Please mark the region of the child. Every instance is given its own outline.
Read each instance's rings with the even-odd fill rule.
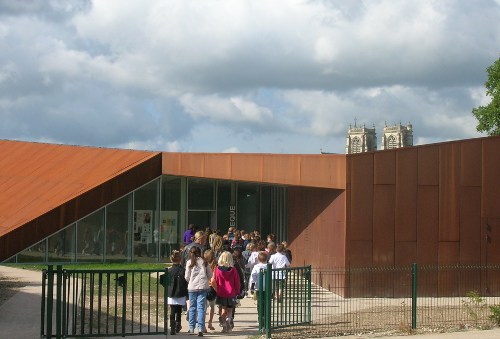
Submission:
[[[270,256],[269,262],[272,266],[273,269],[282,269],[290,266],[290,263],[284,253],[284,247],[282,244],[278,244],[276,248],[276,253]],[[276,296],[276,300],[281,304],[281,298],[283,289],[285,285],[286,277],[286,272],[282,270],[279,270],[273,273],[274,284]]]
[[[206,301],[206,296],[209,289],[209,281],[212,277],[212,271],[202,256],[200,247],[194,246],[189,249],[190,256],[186,263],[185,279],[188,283],[189,307],[188,315],[189,321],[189,333],[194,333],[195,326],[198,325],[198,336],[202,337],[205,330],[206,332],[205,325]],[[195,234],[195,240],[197,237]]]
[[[227,333],[232,331],[232,308],[235,306],[234,299],[238,294],[240,290],[240,279],[237,270],[234,266],[232,254],[226,251],[221,254],[218,261],[218,265],[216,269],[214,281],[215,283],[214,287],[217,293],[216,304],[221,306],[221,318],[223,326],[222,333]]]
[[[204,252],[204,256],[205,260],[210,267],[212,271],[212,272],[216,272],[217,262],[215,258],[214,253],[212,250],[207,250]],[[208,329],[213,330],[215,330],[212,323],[213,323],[213,319],[215,311],[215,298],[209,301],[207,296],[207,302],[210,309],[209,314]],[[213,281],[213,277],[209,280],[209,285],[215,284]]]
[[[259,276],[261,269],[267,269],[267,264],[268,256],[266,252],[262,251],[258,253],[258,259],[259,263],[254,266],[252,270],[250,280],[251,278],[252,285],[256,291],[257,303],[257,307],[259,311],[259,306],[258,302],[259,298],[259,294],[265,291],[265,281],[263,281],[263,286],[260,286],[259,281]],[[263,312],[258,312],[259,316],[259,323],[263,328],[264,322]]]
[[[171,254],[170,259],[173,265],[168,270],[170,281],[168,288],[168,305],[170,305],[170,334],[174,335],[181,330],[181,315],[183,306],[186,304],[186,297],[188,296],[187,283],[185,279],[185,270],[181,264],[181,255],[179,251],[174,250]]]

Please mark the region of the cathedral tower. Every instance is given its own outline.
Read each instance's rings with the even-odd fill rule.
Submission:
[[[376,136],[375,127],[371,128],[366,128],[364,124],[363,127],[357,127],[355,119],[355,124],[353,128],[350,124],[346,141],[345,153],[348,154],[360,153],[364,152],[375,151],[377,150],[377,141]]]
[[[385,125],[381,141],[381,150],[398,148],[402,147],[413,146],[413,133],[412,126],[409,122],[406,126],[402,126],[400,122],[398,125],[390,126]]]

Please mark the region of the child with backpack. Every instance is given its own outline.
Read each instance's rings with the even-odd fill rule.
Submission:
[[[168,270],[170,281],[167,291],[168,295],[167,303],[170,305],[170,334],[174,335],[181,330],[181,316],[183,307],[186,305],[186,298],[188,295],[188,284],[185,278],[185,270],[181,263],[181,252],[174,250],[171,255],[170,259],[173,265]]]

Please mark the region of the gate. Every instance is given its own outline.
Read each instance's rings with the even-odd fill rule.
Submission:
[[[271,338],[272,329],[277,329],[301,325],[307,325],[311,323],[311,266],[276,269],[272,269],[272,265],[268,264],[266,270],[262,269],[259,275],[259,286],[264,286],[264,291],[259,291],[258,296],[259,330],[261,333],[265,333],[267,338]]]
[[[126,336],[163,334],[167,336],[168,328],[167,304],[166,299],[168,282],[161,285],[160,280],[167,276],[167,270],[63,270],[60,264],[55,271],[51,265],[47,270],[43,270],[42,283],[41,318],[40,338],[85,337]]]

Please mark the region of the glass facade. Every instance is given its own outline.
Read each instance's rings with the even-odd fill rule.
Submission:
[[[75,230],[76,224],[72,224],[64,229],[49,237],[48,240],[48,249],[47,254],[49,262],[71,262],[75,261],[76,249],[76,237]]]
[[[129,230],[132,225],[132,219],[130,214],[133,198],[133,194],[130,194],[112,203],[106,207],[106,261],[113,262],[120,262],[127,261],[129,256],[131,245],[131,238]]]
[[[103,208],[77,222],[76,228],[77,240],[77,245],[76,262],[101,262],[104,260],[105,242],[105,209]]]
[[[168,176],[164,176],[162,181],[161,200],[160,233],[160,259],[169,257],[172,250],[179,249],[179,243],[181,239],[181,226],[184,225],[185,206],[182,202],[186,192],[182,188],[185,183],[185,178]]]
[[[237,222],[238,228],[243,229],[249,231],[257,230],[261,223],[259,219],[260,204],[259,203],[259,185],[255,184],[243,183],[239,183],[237,186]]]
[[[158,255],[159,239],[159,181],[155,180],[149,184],[140,188],[134,192],[133,231],[133,255],[134,261],[139,261],[144,262],[151,261],[155,261]]]
[[[54,262],[148,262],[165,261],[173,249],[178,249],[188,224],[194,224],[197,229],[203,230],[207,227],[221,230],[224,234],[231,225],[249,231],[258,230],[264,236],[270,233],[276,234],[279,239],[285,240],[287,220],[286,187],[249,183],[169,176],[162,176],[81,219],[7,260],[6,262]]]
[[[234,200],[234,191],[235,185],[229,182],[218,182],[217,193],[218,194],[217,201],[217,222],[214,229],[227,230],[227,228],[231,226],[231,222],[236,223],[236,217]]]

